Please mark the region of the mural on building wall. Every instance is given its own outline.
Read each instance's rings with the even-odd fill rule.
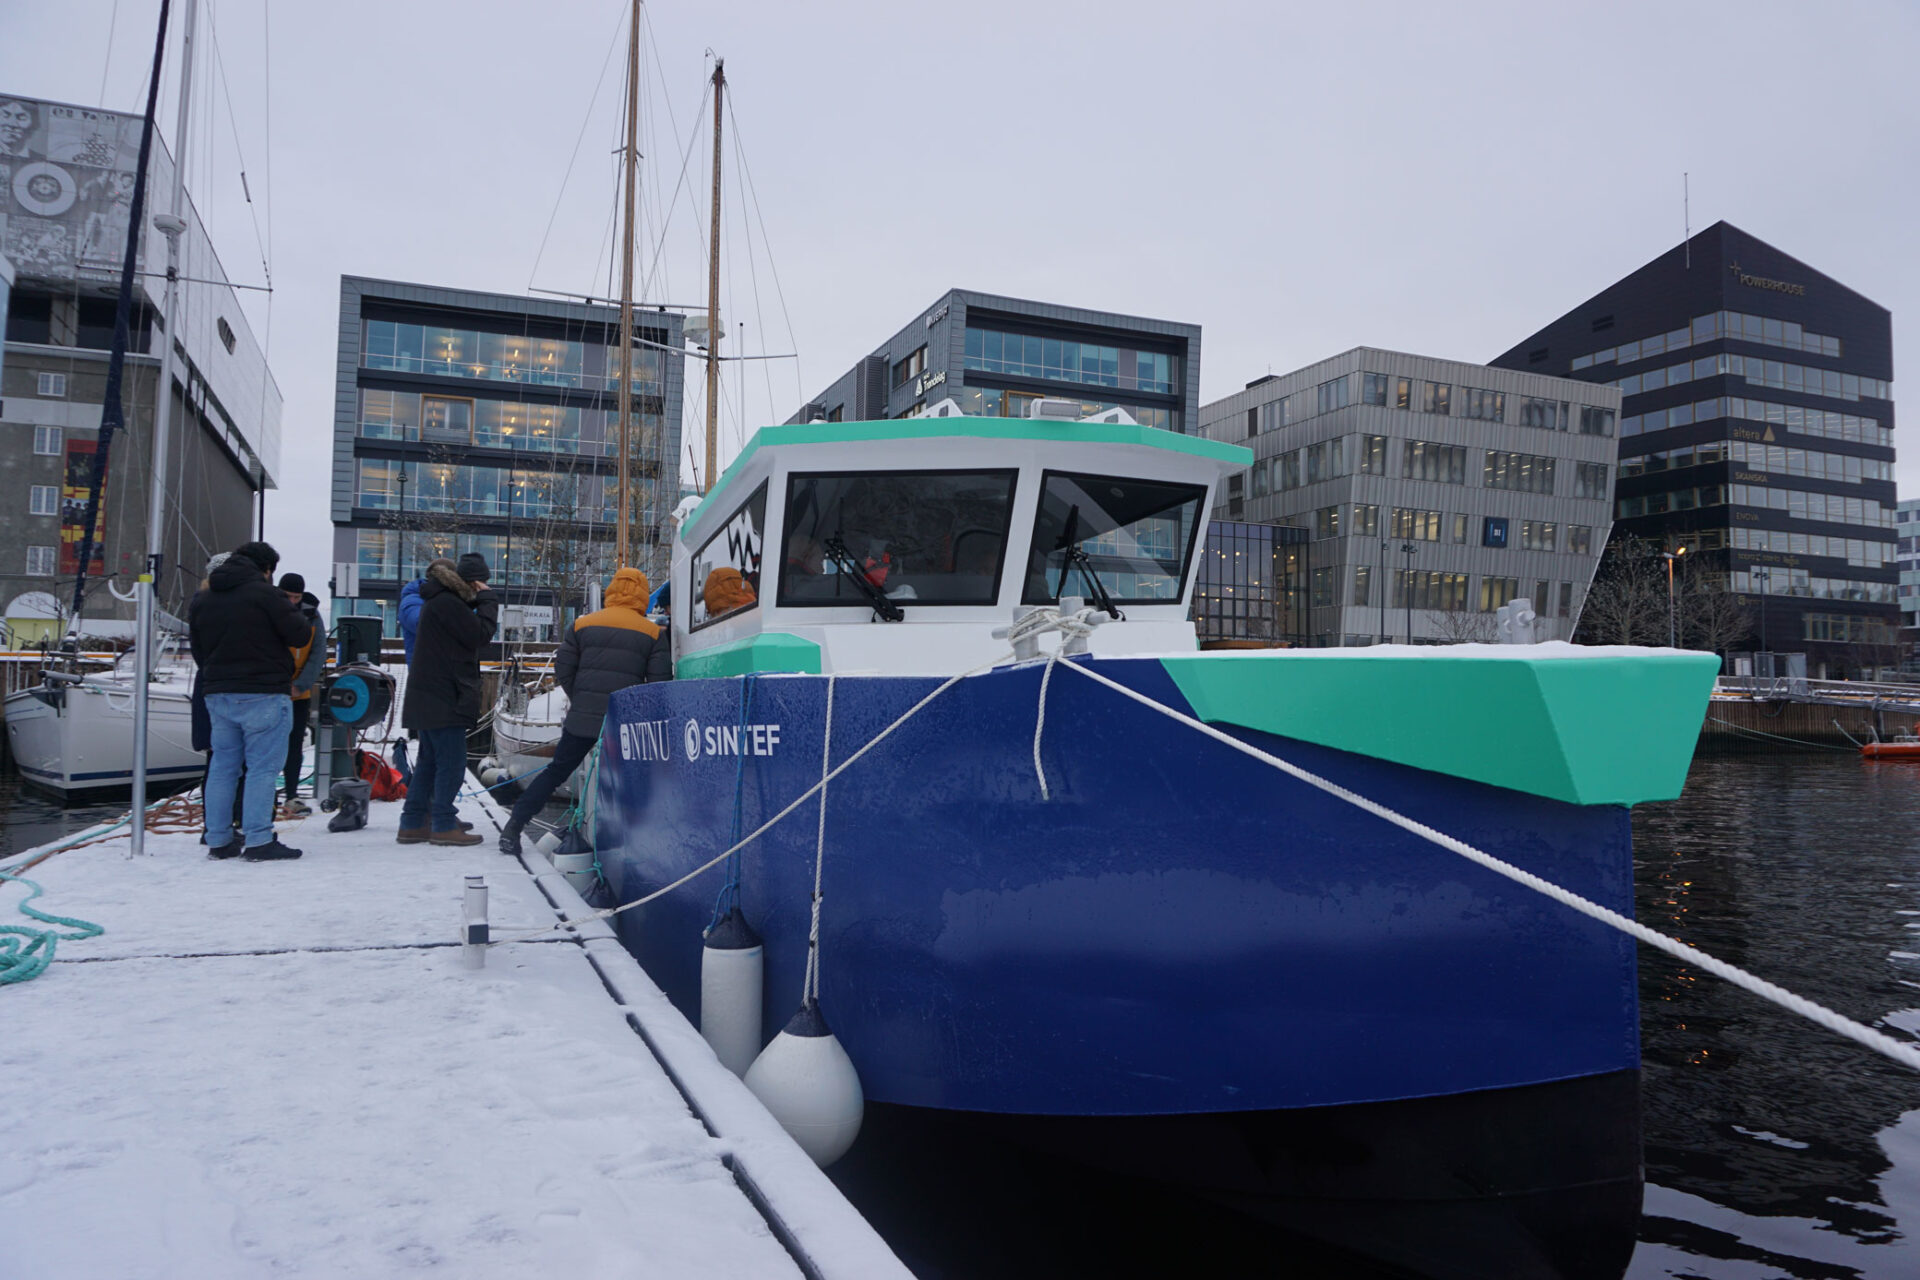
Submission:
[[[63,577],[78,575],[81,549],[85,539],[87,508],[96,444],[94,440],[70,439],[66,441],[61,495],[59,573]],[[107,486],[103,481],[94,534],[93,562],[88,574],[105,574],[104,557]]]
[[[125,250],[142,123],[141,117],[0,96],[0,248],[22,279],[111,281],[117,279]]]

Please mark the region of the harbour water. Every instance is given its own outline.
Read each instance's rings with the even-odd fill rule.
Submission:
[[[1920,1077],[1677,962],[1641,951],[1647,1203],[1630,1278],[1870,1280],[1920,1276]],[[1681,800],[1636,811],[1639,918],[1859,1019],[1920,1036],[1920,764],[1867,764],[1851,753],[1699,759]],[[833,1175],[919,1277],[1165,1274],[1362,1276],[1366,1269],[1204,1202],[1170,1194],[1156,1183],[1108,1176],[990,1140],[965,1122],[876,1107],[856,1148]],[[121,813],[124,803],[63,810],[0,774],[0,857]]]

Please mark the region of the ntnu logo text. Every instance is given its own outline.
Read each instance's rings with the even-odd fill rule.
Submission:
[[[622,760],[663,761],[671,759],[669,721],[663,719],[637,722],[622,722],[619,726],[620,751]]]
[[[684,726],[682,737],[686,759],[693,761],[705,756],[771,756],[779,744],[781,726],[776,723],[768,723],[701,726],[697,721],[689,719]]]

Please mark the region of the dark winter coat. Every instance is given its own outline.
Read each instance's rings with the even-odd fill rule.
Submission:
[[[605,593],[605,608],[578,618],[560,643],[554,658],[555,680],[569,695],[570,707],[562,726],[565,733],[598,738],[611,693],[635,684],[672,678],[670,645],[661,628],[646,617],[649,587],[645,573],[633,568],[621,568],[614,575]]]
[[[398,611],[398,619],[407,661],[411,662],[422,604],[421,594],[425,581],[423,577],[407,583],[402,589]]]
[[[499,602],[491,592],[478,591],[456,573],[450,562],[438,561],[431,565],[421,590],[422,604],[419,623],[404,699],[401,724],[408,729],[425,730],[453,727],[472,729],[481,715],[480,651],[495,635]]]
[[[304,593],[298,609],[313,627],[313,637],[307,645],[293,651],[297,670],[290,695],[297,701],[309,701],[325,664],[327,645],[325,641],[326,629],[323,618],[318,608],[319,599],[310,592]]]
[[[293,603],[265,577],[260,566],[236,553],[211,574],[208,591],[198,594],[189,610],[190,647],[203,675],[202,685],[205,695],[240,693],[288,694],[295,674],[293,651],[312,640],[314,628]]]

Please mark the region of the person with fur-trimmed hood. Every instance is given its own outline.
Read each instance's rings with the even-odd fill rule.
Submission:
[[[500,834],[500,851],[512,856],[520,853],[520,836],[527,822],[540,812],[557,786],[573,773],[597,742],[611,694],[635,684],[672,679],[671,645],[661,626],[648,618],[649,582],[642,570],[625,566],[616,571],[606,589],[603,609],[579,617],[567,632],[553,657],[555,681],[569,696],[569,708],[551,763],[531,782],[514,807],[509,821]]]
[[[429,563],[421,592],[422,606],[402,709],[402,726],[417,731],[420,747],[397,838],[401,844],[476,845],[483,839],[465,828],[458,816],[456,801],[466,766],[466,741],[481,715],[480,653],[496,632],[499,607],[488,586],[490,571],[483,556],[469,552],[456,563],[440,557]]]

